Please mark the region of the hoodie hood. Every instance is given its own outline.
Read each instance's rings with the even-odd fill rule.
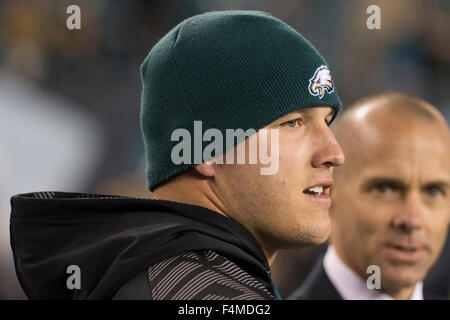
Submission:
[[[10,234],[16,272],[23,289],[30,299],[110,299],[122,285],[152,264],[185,251],[210,249],[227,257],[264,284],[271,293],[275,291],[270,278],[270,269],[264,253],[255,239],[246,229],[236,222],[214,211],[202,207],[168,201],[107,195],[60,192],[36,192],[16,195],[11,198]],[[81,289],[68,289],[66,283],[71,273],[67,273],[67,268],[72,265],[79,266],[81,273]]]

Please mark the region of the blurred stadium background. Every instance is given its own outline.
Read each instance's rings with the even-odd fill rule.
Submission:
[[[187,17],[207,11],[241,9],[263,10],[287,22],[311,41],[326,58],[331,67],[337,88],[345,105],[364,95],[388,89],[410,93],[426,99],[439,108],[446,117],[450,118],[450,0],[398,0],[392,1],[336,0],[167,0],[163,1],[141,0],[70,0],[0,0],[0,299],[25,299],[16,278],[9,243],[9,229],[10,197],[16,193],[49,190],[106,193],[151,198],[144,179],[143,147],[139,126],[140,89],[139,66],[151,47],[170,29]],[[287,250],[280,253],[273,267],[274,280],[284,298],[303,281],[315,258],[325,249],[321,247],[312,249]],[[448,292],[450,285],[450,246],[448,241],[443,253],[427,280],[444,292]],[[66,25],[66,9],[71,3],[81,7],[81,30],[67,30]],[[367,30],[367,6],[377,4],[381,9],[381,30]]]

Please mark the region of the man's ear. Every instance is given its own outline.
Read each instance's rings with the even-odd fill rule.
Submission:
[[[201,175],[205,177],[211,177],[215,175],[214,163],[212,159],[211,161],[207,161],[197,165],[194,167],[196,171],[197,172]]]

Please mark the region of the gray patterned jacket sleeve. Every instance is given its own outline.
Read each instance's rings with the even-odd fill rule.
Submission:
[[[275,299],[268,289],[248,273],[226,258],[210,250],[204,250],[202,251],[191,251],[180,254],[164,260],[148,267],[148,276],[150,284],[152,298],[155,300],[268,300]]]

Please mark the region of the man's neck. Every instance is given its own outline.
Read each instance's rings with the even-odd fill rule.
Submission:
[[[410,286],[412,287],[400,288],[398,289],[382,288],[382,290],[396,300],[409,300],[412,298],[415,287],[416,286]]]
[[[407,300],[411,299],[415,289],[415,285],[406,287],[397,288],[393,288],[387,287],[384,284],[380,290],[384,292],[394,299],[397,300]],[[341,259],[343,263],[356,273],[361,279],[365,280],[367,275],[355,264],[353,263],[351,259],[347,258],[345,251],[338,246],[334,246],[336,251],[337,256]]]
[[[175,185],[171,185],[170,187],[164,186],[156,189],[153,193],[153,199],[165,200],[183,203],[203,207],[209,209],[232,219],[232,217],[227,213],[225,208],[219,199],[212,193],[208,192],[204,192],[198,188],[191,188],[187,193],[183,186]],[[263,251],[270,266],[275,259],[277,253],[277,249],[272,249],[267,246],[263,245],[264,241],[257,236],[252,230],[241,224],[245,228],[250,232],[257,241]]]

